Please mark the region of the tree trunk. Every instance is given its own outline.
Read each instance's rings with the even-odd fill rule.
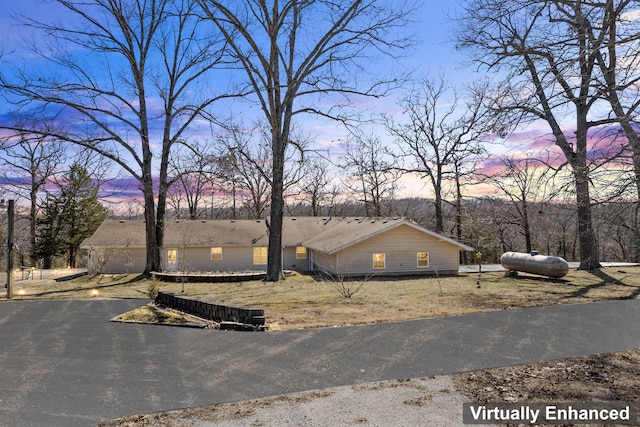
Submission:
[[[73,246],[74,245],[70,245],[69,247],[69,251],[68,264],[69,268],[76,268],[76,263],[77,255]]]
[[[576,194],[577,206],[578,228],[580,251],[580,264],[579,269],[584,270],[592,270],[600,268],[598,248],[592,225],[592,217],[588,175],[583,170],[582,172],[576,171]]]
[[[144,188],[143,188],[145,211],[144,210],[146,241],[146,263],[144,273],[145,276],[149,276],[152,271],[161,271],[160,256],[160,249],[158,245],[156,230],[157,226],[155,213],[156,215],[153,187],[150,177],[144,180]]]
[[[311,196],[311,203],[312,217],[316,217],[320,216],[320,208],[321,210],[320,202],[320,198],[317,191],[316,193],[315,189]]]
[[[605,6],[609,19],[604,22],[608,35],[606,51],[595,51],[597,62],[603,74],[607,89],[607,99],[627,138],[628,143],[632,148],[633,155],[634,174],[637,196],[640,201],[640,139],[631,121],[634,111],[632,110],[626,111],[622,104],[618,91],[627,86],[630,81],[618,80],[617,66],[619,61],[617,53],[618,45],[618,22],[613,1],[608,0],[605,4]],[[627,75],[623,70],[623,77]]]
[[[274,151],[272,191],[271,195],[270,224],[268,229],[269,237],[268,256],[267,273],[264,281],[277,281],[281,279],[282,271],[282,235],[284,206],[283,187],[284,153],[280,155]]]
[[[37,238],[37,231],[36,227],[37,217],[37,188],[34,186],[32,186],[30,197],[31,198],[30,215],[29,219],[30,223],[30,261],[31,267],[36,267]]]
[[[444,233],[443,232],[444,227],[443,222],[443,217],[442,202],[441,195],[437,192],[436,191],[435,204],[435,210],[436,224],[435,231],[440,234]]]
[[[589,188],[590,182],[589,173],[589,169],[587,165],[587,133],[588,129],[587,120],[587,114],[588,108],[582,103],[577,104],[576,139],[576,153],[570,153],[569,157],[575,178],[576,188],[576,196],[579,240],[580,248],[580,264],[579,269],[584,270],[592,270],[600,268],[598,247],[593,229],[592,218],[590,192]],[[583,84],[581,92],[584,92],[586,84]],[[581,69],[586,68],[583,65]]]
[[[640,138],[630,121],[629,116],[625,112],[621,105],[620,101],[615,88],[615,82],[610,82],[609,97],[609,102],[623,130],[629,144],[632,149],[632,157],[634,168],[634,180],[636,187],[636,193],[639,201],[640,199]]]
[[[156,209],[155,218],[154,260],[157,266],[155,271],[161,271],[163,267],[161,262],[162,258],[161,251],[163,247],[165,226],[165,219],[167,203],[168,179],[168,165],[171,145],[167,142],[169,138],[168,130],[166,131],[162,151],[159,177],[157,205]],[[170,126],[167,123],[166,130]]]
[[[458,242],[462,242],[463,233],[462,228],[463,211],[462,210],[462,198],[463,198],[461,190],[460,176],[458,168],[459,164],[456,160],[455,166],[456,174],[455,173],[456,193],[456,200],[455,204],[456,218],[456,237]],[[468,263],[467,255],[467,251],[460,251],[460,263],[464,265]]]
[[[151,271],[163,271],[162,261],[161,263],[162,257],[161,252],[163,244],[164,236],[164,224],[165,226],[164,217],[164,210],[161,216],[160,214],[160,209],[158,209],[158,214],[156,218],[155,225],[155,247],[153,248],[154,252],[154,261],[157,269]]]
[[[532,246],[531,229],[529,221],[527,201],[526,200],[526,195],[523,191],[521,198],[523,226],[525,238],[525,249],[527,253],[531,252],[533,248]]]

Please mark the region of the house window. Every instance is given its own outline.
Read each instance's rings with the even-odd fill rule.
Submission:
[[[303,246],[297,246],[296,249],[296,259],[307,259],[307,248]]]
[[[222,247],[212,247],[211,250],[211,260],[222,260]]]
[[[267,247],[254,247],[253,250],[253,264],[256,265],[266,265],[267,263]]]
[[[417,255],[417,267],[420,268],[428,268],[429,266],[429,253],[427,252],[418,252]]]
[[[376,253],[378,254],[373,254],[373,269],[384,269],[385,267],[385,254],[383,253]]]
[[[175,249],[168,249],[167,252],[167,264],[177,264],[177,250]]]

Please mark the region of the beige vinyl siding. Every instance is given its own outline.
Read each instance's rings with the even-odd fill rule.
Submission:
[[[339,265],[342,270],[351,272],[351,274],[366,274],[370,273],[379,274],[425,273],[437,271],[441,273],[457,273],[459,265],[459,249],[447,242],[442,241],[405,225],[401,225],[393,229],[345,249],[339,253]],[[385,253],[385,269],[373,269],[372,262],[372,255],[379,253]],[[417,267],[416,257],[418,252],[429,252],[429,268]]]
[[[183,256],[179,256],[181,261],[185,263],[190,271],[261,271],[266,269],[266,264],[253,264],[253,247],[223,247],[223,255],[222,260],[211,260],[211,247],[205,248],[187,248]],[[286,247],[283,252],[283,267],[288,270],[303,271],[308,271],[308,260],[296,259],[296,247]]]
[[[266,269],[266,264],[253,264],[253,247],[223,247],[223,255],[222,260],[211,260],[211,247],[204,248],[188,248],[184,249],[180,248],[178,251],[179,262],[184,263],[189,271],[261,271]],[[296,246],[291,247],[286,247],[283,252],[283,267],[288,270],[303,271],[308,271],[308,259],[296,259]]]
[[[99,273],[102,269],[105,274],[140,273],[144,272],[146,264],[146,250],[143,248],[109,248],[105,249],[91,249],[90,273]]]
[[[336,273],[336,268],[338,255],[331,255],[315,251],[313,253],[313,271],[320,273]]]
[[[178,271],[220,271],[224,270],[223,266],[227,261],[228,254],[227,247],[223,249],[223,260],[211,260],[211,247],[197,247],[183,248],[178,248]]]
[[[266,265],[253,265],[253,247],[249,246],[241,246],[237,247],[223,247],[223,256],[222,260],[211,260],[211,247],[181,248],[178,249],[179,268],[185,268],[189,271],[262,271],[266,269]]]
[[[309,267],[308,252],[306,259],[297,259],[297,247],[295,246],[284,247],[283,254],[283,268],[286,270],[292,270],[296,271],[303,272],[309,271]]]

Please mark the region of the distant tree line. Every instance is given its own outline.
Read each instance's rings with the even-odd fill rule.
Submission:
[[[559,198],[545,200],[527,199],[520,190],[506,188],[502,180],[493,196],[464,197],[460,205],[445,202],[442,209],[442,233],[472,246],[483,254],[485,262],[497,263],[501,254],[507,251],[526,251],[537,250],[545,254],[560,256],[569,261],[580,261],[576,208],[571,200]],[[93,186],[85,171],[75,164],[67,173],[59,178],[56,188],[52,188],[39,206],[35,251],[29,248],[29,210],[23,205],[18,209],[16,239],[22,265],[29,265],[32,260],[39,267],[83,266],[82,253],[78,259],[78,247],[82,240],[90,235],[105,217],[144,220],[142,205],[138,202],[108,210],[98,201],[98,187]],[[640,247],[637,230],[636,216],[637,202],[621,199],[594,205],[594,228],[603,260],[640,262]],[[314,193],[304,191],[306,181],[299,181],[300,189],[287,198],[286,215],[298,216],[345,217],[370,217],[371,209],[365,201],[365,194],[360,197],[347,187],[329,184]],[[167,213],[167,219],[256,219],[252,196],[237,189],[235,207],[230,198],[233,187],[222,187],[222,175],[220,181],[210,180],[216,193],[203,192],[197,197],[207,202],[200,203],[195,211],[186,203],[182,204],[177,200],[194,196],[191,192],[179,193],[180,184],[176,180],[173,207]],[[378,215],[388,217],[406,217],[431,230],[437,228],[436,199],[396,197],[391,195],[379,200]],[[1,215],[3,222],[0,226],[0,238],[6,237],[5,216]],[[473,259],[462,258],[461,262],[474,263]],[[500,194],[498,188],[506,190]]]

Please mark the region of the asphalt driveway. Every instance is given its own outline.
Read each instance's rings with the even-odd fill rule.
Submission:
[[[92,300],[88,301],[13,301],[0,304],[0,426],[94,426],[101,421],[127,415],[255,398],[356,383],[442,374],[620,350],[640,348],[640,300],[630,300],[524,309],[373,325],[279,332],[251,333],[112,323],[110,318],[146,303],[142,300]]]

